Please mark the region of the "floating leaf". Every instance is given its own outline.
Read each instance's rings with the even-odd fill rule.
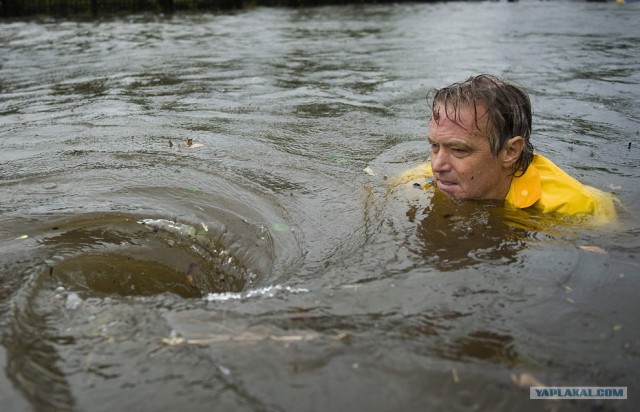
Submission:
[[[170,338],[163,338],[162,337],[161,342],[170,346],[178,345],[179,344],[186,343],[186,341],[184,338],[178,337],[172,337]]]
[[[16,240],[18,240],[27,239],[29,236],[25,234],[26,235],[22,235],[16,238]]]
[[[364,172],[371,176],[375,176],[375,172],[368,166],[363,169]]]

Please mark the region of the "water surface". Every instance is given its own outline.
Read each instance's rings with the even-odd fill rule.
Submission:
[[[236,410],[240,411],[345,410],[632,410],[639,385],[640,241],[639,136],[640,59],[637,4],[520,2],[326,7],[302,9],[256,9],[226,14],[179,14],[169,17],[144,15],[87,21],[0,22],[0,365],[0,398],[7,410]],[[534,107],[534,146],[585,183],[615,193],[621,201],[618,225],[591,229],[566,220],[504,212],[493,204],[456,204],[405,185],[389,188],[394,176],[427,160],[427,91],[484,71],[521,83],[530,91]],[[536,382],[561,386],[628,386],[630,400],[598,402],[529,401],[529,386]]]

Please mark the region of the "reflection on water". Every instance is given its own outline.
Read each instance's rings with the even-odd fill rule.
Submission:
[[[638,387],[639,331],[638,196],[640,68],[636,5],[522,2],[514,3],[450,3],[251,10],[227,14],[134,15],[93,21],[0,22],[0,353],[2,402],[11,410],[186,410],[349,410],[463,410],[598,409],[631,410],[632,402],[530,403],[525,376],[548,385]],[[534,146],[582,181],[621,197],[620,227],[589,228],[554,217],[507,211],[490,202],[454,202],[437,191],[390,185],[394,177],[426,160],[427,90],[482,72],[500,74],[530,89],[534,106]]]

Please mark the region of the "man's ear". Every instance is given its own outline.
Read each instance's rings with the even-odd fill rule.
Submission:
[[[511,169],[518,160],[525,146],[525,139],[521,136],[515,136],[508,140],[505,145],[503,149],[504,153],[503,159],[503,163],[505,167]]]

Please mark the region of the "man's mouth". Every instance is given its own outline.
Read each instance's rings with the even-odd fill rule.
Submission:
[[[454,189],[455,186],[457,186],[457,183],[451,181],[439,179],[436,179],[436,183],[438,188],[443,191],[448,192]]]

